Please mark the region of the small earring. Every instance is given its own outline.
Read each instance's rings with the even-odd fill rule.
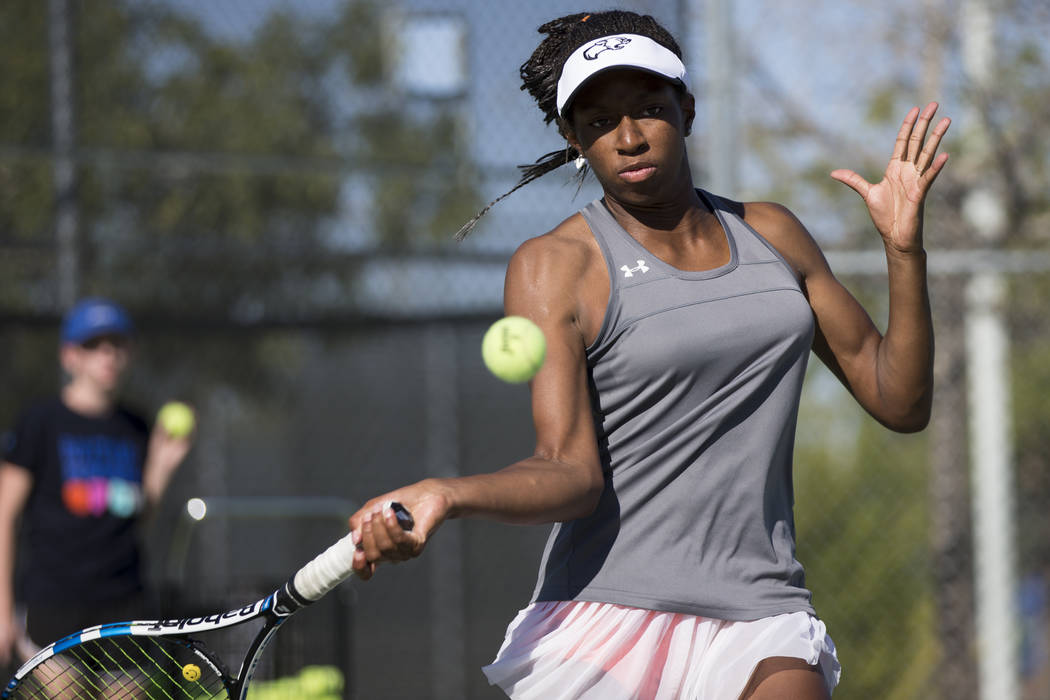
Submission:
[[[576,158],[574,162],[577,170],[581,170],[587,163],[586,158],[581,155]]]

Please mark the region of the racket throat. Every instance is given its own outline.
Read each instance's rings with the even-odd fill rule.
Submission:
[[[284,586],[280,587],[274,594],[273,613],[279,617],[283,618],[315,602],[306,597],[295,588],[294,577],[286,582]]]
[[[240,670],[230,688],[230,700],[246,700],[249,685],[260,660],[263,652],[267,646],[280,625],[287,618],[283,616],[273,619],[272,625],[265,628],[264,632],[256,637],[247,651]]]

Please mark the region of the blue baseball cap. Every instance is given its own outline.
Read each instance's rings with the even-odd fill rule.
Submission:
[[[107,335],[122,336],[130,336],[133,332],[133,325],[129,316],[125,310],[114,302],[101,298],[88,298],[77,303],[65,316],[62,327],[61,338],[63,342],[81,344],[98,337]]]

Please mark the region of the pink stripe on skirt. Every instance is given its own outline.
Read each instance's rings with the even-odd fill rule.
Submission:
[[[822,669],[829,692],[838,684],[840,669],[833,643],[821,621],[806,612],[783,614],[754,621],[736,622],[594,602],[535,602],[520,612],[508,627],[506,638],[494,662],[483,669],[491,684],[499,686],[514,700],[722,700],[739,697],[761,659],[777,656],[798,657]]]

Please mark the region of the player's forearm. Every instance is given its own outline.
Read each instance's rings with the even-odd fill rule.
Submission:
[[[887,248],[889,282],[889,321],[877,355],[877,375],[879,395],[885,410],[884,422],[892,429],[909,432],[923,429],[928,422],[932,403],[934,340],[932,317],[928,292],[925,251],[903,253]]]
[[[441,480],[450,503],[449,517],[477,517],[517,524],[537,524],[569,520],[589,515],[596,507],[604,486],[601,470],[597,465],[571,465],[533,456],[497,472]]]

